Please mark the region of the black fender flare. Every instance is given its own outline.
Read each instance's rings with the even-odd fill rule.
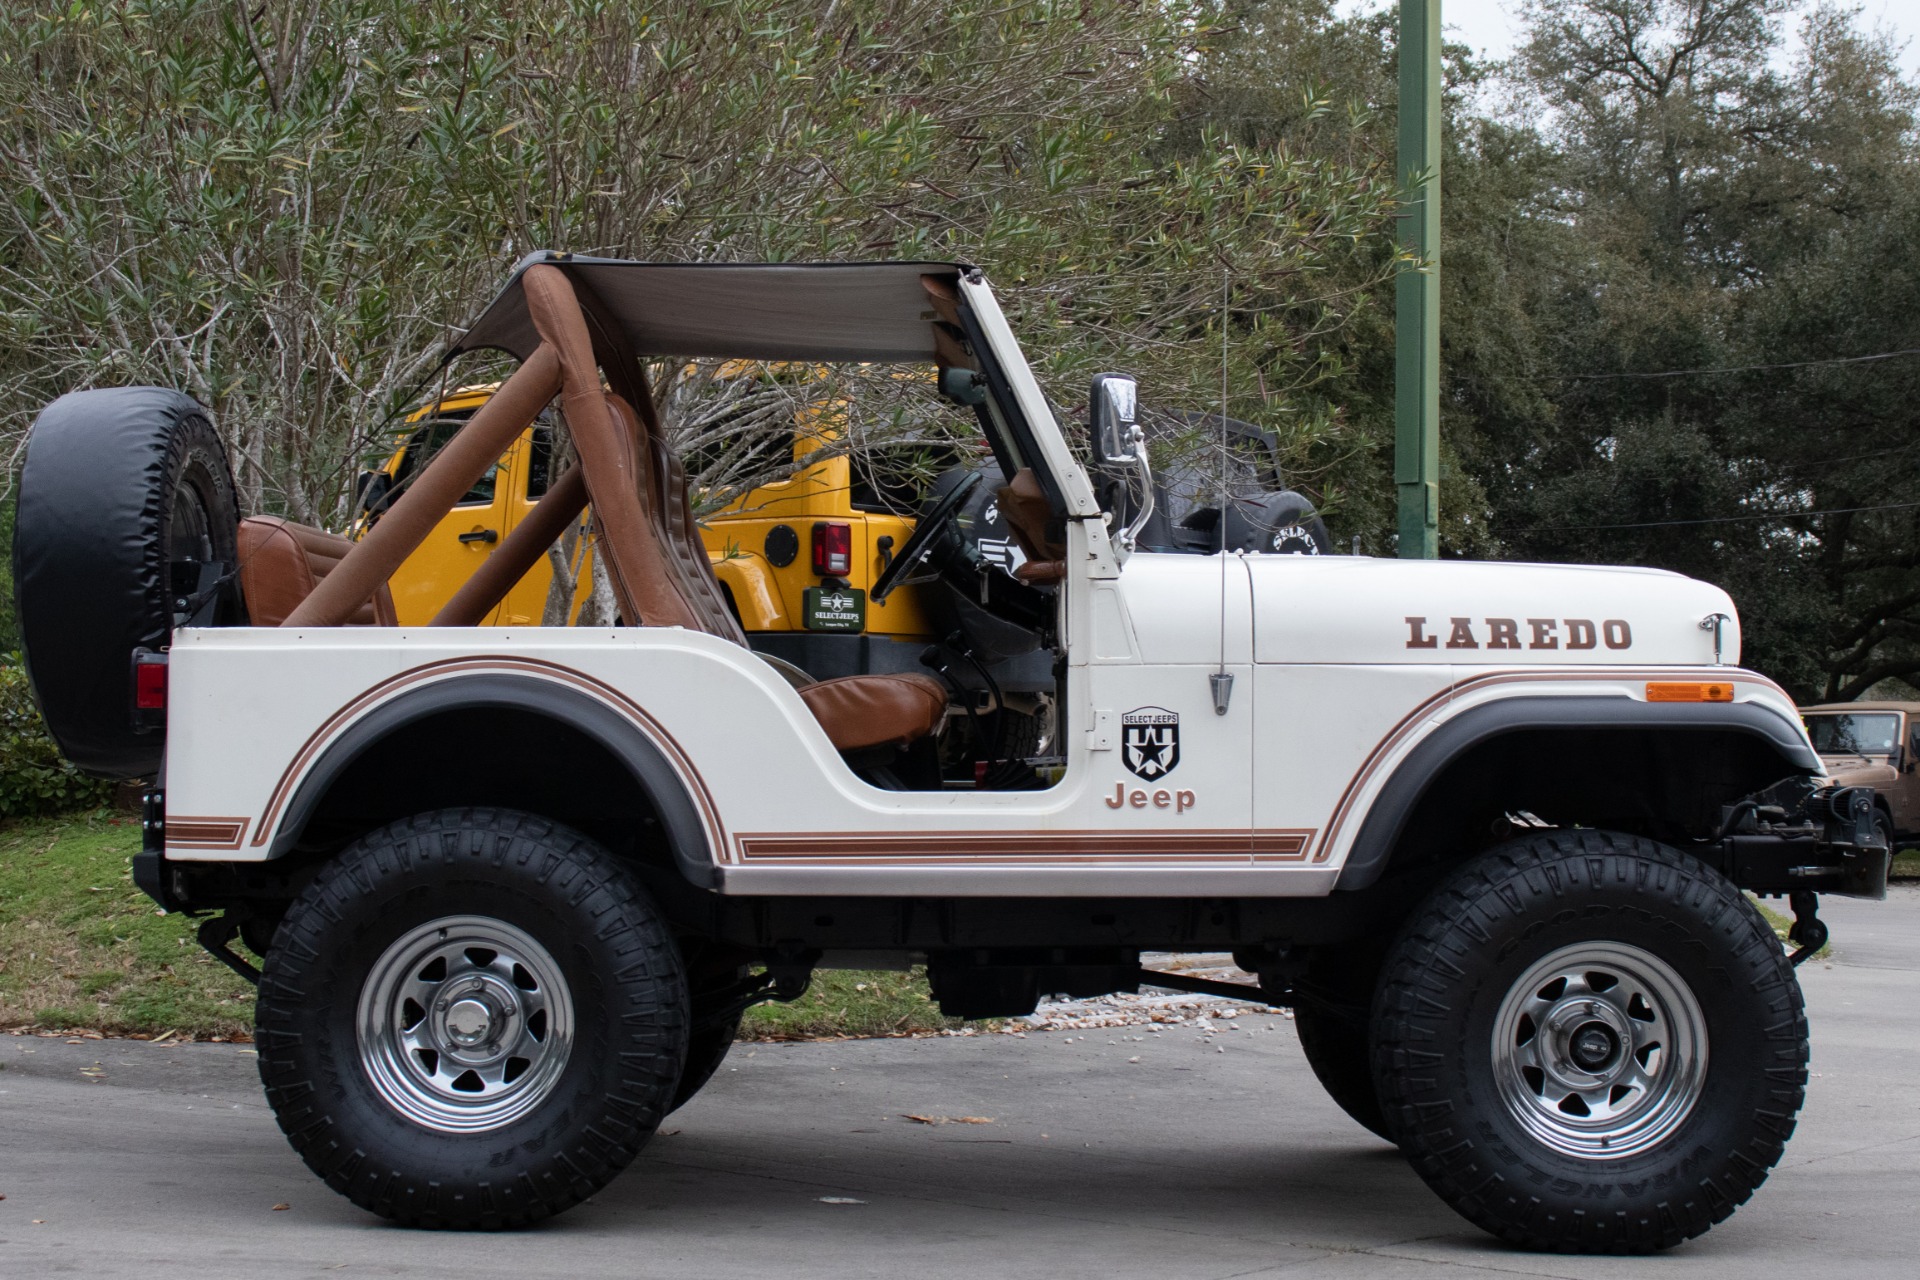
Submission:
[[[368,749],[398,729],[445,711],[490,708],[531,712],[576,729],[604,748],[627,769],[651,804],[669,842],[676,867],[692,886],[717,891],[721,880],[717,854],[686,781],[651,736],[628,715],[590,694],[537,677],[485,672],[440,680],[385,701],[338,733],[302,778],[285,810],[269,849],[270,860],[291,852],[315,810],[342,773]]]
[[[1618,728],[1680,731],[1729,730],[1760,738],[1781,756],[1784,768],[1818,774],[1823,771],[1818,757],[1780,714],[1756,703],[1647,703],[1623,696],[1573,696],[1510,697],[1463,711],[1430,732],[1394,770],[1368,811],[1336,881],[1335,890],[1359,890],[1371,886],[1383,872],[1413,810],[1440,772],[1463,752],[1488,739],[1510,732],[1533,729]]]

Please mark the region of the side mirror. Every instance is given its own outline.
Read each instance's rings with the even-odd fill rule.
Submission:
[[[1136,464],[1140,458],[1137,419],[1137,383],[1132,377],[1124,374],[1107,373],[1094,376],[1091,384],[1089,422],[1094,455],[1107,464]]]
[[[1099,464],[1106,466],[1127,466],[1137,471],[1140,490],[1139,504],[1126,528],[1119,533],[1117,541],[1122,551],[1133,551],[1140,533],[1154,513],[1155,499],[1154,486],[1142,427],[1137,420],[1137,382],[1129,375],[1108,373],[1094,376],[1090,389],[1089,423],[1093,453]]]

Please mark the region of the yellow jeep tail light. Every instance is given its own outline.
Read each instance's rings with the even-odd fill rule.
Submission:
[[[1733,698],[1733,686],[1727,682],[1649,682],[1646,686],[1646,701],[1651,702],[1731,702]]]
[[[852,566],[852,548],[851,525],[838,522],[820,522],[814,524],[812,531],[812,565],[814,573],[826,576],[845,577],[850,574]]]

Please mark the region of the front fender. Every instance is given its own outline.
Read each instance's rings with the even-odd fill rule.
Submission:
[[[1757,739],[1780,757],[1781,773],[1821,774],[1822,766],[1799,725],[1765,700],[1724,703],[1649,703],[1627,696],[1510,696],[1470,707],[1437,725],[1401,759],[1369,807],[1335,884],[1337,890],[1360,890],[1376,882],[1385,869],[1415,808],[1444,769],[1473,747],[1504,734],[1527,730],[1626,729],[1677,733],[1732,732]]]

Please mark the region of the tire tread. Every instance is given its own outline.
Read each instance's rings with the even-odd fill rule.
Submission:
[[[1633,1254],[1657,1251],[1698,1236],[1745,1204],[1780,1158],[1805,1095],[1809,1030],[1798,987],[1772,930],[1736,887],[1715,871],[1664,845],[1639,837],[1580,829],[1545,832],[1498,847],[1465,866],[1430,896],[1405,925],[1383,972],[1375,1007],[1374,1069],[1382,1105],[1417,1173],[1461,1214],[1500,1238],[1525,1248],[1561,1252]],[[1445,1067],[1446,1050],[1435,1041],[1450,1012],[1436,991],[1467,968],[1471,950],[1496,946],[1502,918],[1519,916],[1532,904],[1573,899],[1600,886],[1627,889],[1654,908],[1676,908],[1708,936],[1679,939],[1727,969],[1729,982],[1748,984],[1772,1014],[1762,1031],[1775,1057],[1764,1069],[1767,1099],[1748,1119],[1744,1145],[1710,1155],[1697,1181],[1643,1213],[1560,1211],[1505,1177],[1441,1092],[1437,1073]],[[1662,927],[1680,928],[1669,915]]]
[[[667,1043],[684,1043],[685,1008],[644,999],[662,980],[681,981],[677,945],[636,884],[593,841],[546,819],[508,810],[469,807],[401,819],[354,842],[314,878],[285,915],[267,959],[258,997],[258,1063],[269,1103],[294,1150],[328,1185],[362,1207],[407,1226],[494,1229],[521,1227],[564,1210],[592,1195],[630,1164],[657,1125],[682,1070],[678,1055],[638,1051],[639,1035],[618,1053],[622,1069],[607,1074],[607,1094],[594,1121],[569,1144],[503,1183],[485,1179],[461,1189],[371,1165],[368,1152],[336,1140],[337,1122],[324,1109],[325,1088],[303,1071],[289,1051],[304,1044],[294,1017],[325,956],[327,932],[350,916],[353,903],[427,871],[489,868],[554,889],[563,902],[593,920],[600,939],[617,953],[610,978],[627,993],[608,996],[633,1032],[665,1031]]]

